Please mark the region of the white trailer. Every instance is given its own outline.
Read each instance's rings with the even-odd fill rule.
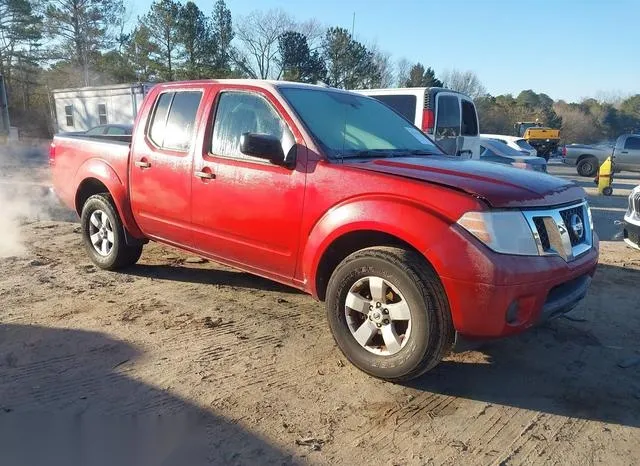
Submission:
[[[56,133],[85,131],[95,126],[107,124],[133,124],[135,118],[144,98],[153,85],[149,83],[136,83],[66,89],[61,89],[52,91],[54,103],[54,128]]]

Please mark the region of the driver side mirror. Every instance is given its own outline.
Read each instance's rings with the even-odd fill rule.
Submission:
[[[271,135],[245,132],[241,135],[240,146],[240,151],[244,154],[266,160],[276,165],[289,167],[290,163],[286,158],[281,141],[277,138]]]

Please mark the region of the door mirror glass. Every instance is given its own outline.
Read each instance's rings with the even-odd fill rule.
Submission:
[[[267,134],[263,134],[246,132],[241,134],[240,147],[240,151],[246,155],[262,159],[267,160],[276,165],[285,165],[285,156],[281,142],[278,138]]]

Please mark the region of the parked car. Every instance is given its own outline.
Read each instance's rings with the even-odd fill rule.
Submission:
[[[397,382],[412,379],[436,366],[455,344],[466,338],[494,338],[521,332],[534,325],[573,309],[585,296],[597,266],[599,247],[584,189],[567,180],[443,154],[432,140],[397,112],[373,98],[341,90],[306,84],[255,80],[206,80],[158,84],[145,98],[129,141],[95,139],[79,136],[55,136],[49,150],[55,193],[80,215],[82,239],[88,256],[100,268],[112,270],[134,265],[150,239],[298,288],[325,302],[328,322],[337,345],[355,366],[376,377]],[[245,311],[262,312],[258,306]]]
[[[540,157],[535,156],[525,155],[522,151],[516,150],[501,142],[492,138],[480,137],[480,150],[481,148],[480,160],[491,162],[500,163],[512,166],[518,168],[542,172],[547,172],[547,163],[545,159]]]
[[[502,143],[515,150],[531,156],[537,156],[537,150],[532,146],[524,139],[519,137],[502,135],[492,134],[481,134],[480,136],[483,138],[488,138],[493,139]]]
[[[420,88],[401,88],[356,90],[355,92],[373,97],[389,106],[405,117],[436,141],[447,154],[465,156],[477,159],[480,155],[479,140],[479,129],[477,111],[472,98],[462,93],[439,87],[424,87]]]
[[[629,196],[628,201],[628,209],[624,217],[623,237],[625,242],[632,247],[640,250],[640,186],[636,186]]]
[[[106,136],[115,135],[131,135],[133,131],[133,124],[106,124],[94,127],[83,133],[86,135],[108,135]]]
[[[129,124],[106,124],[97,126],[85,131],[67,132],[57,134],[63,136],[103,136],[107,137],[112,136],[130,136],[133,131],[133,125]]]
[[[588,177],[595,176],[599,167],[606,158],[614,154],[615,168],[615,172],[629,171],[632,172],[640,172],[640,134],[626,134],[618,137],[613,147],[607,144],[592,146],[575,144],[567,145],[563,162],[570,165],[576,165],[578,174]]]

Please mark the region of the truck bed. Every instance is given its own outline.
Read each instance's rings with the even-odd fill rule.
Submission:
[[[68,207],[76,210],[75,200],[78,184],[89,175],[94,172],[96,179],[102,179],[105,175],[112,178],[126,190],[128,183],[128,162],[131,140],[131,135],[115,136],[94,136],[61,134],[54,136],[50,157],[50,164],[56,166],[56,170],[53,170],[54,184],[57,188],[56,194]],[[105,174],[104,164],[100,165],[95,162],[102,159],[111,169],[111,173]]]

